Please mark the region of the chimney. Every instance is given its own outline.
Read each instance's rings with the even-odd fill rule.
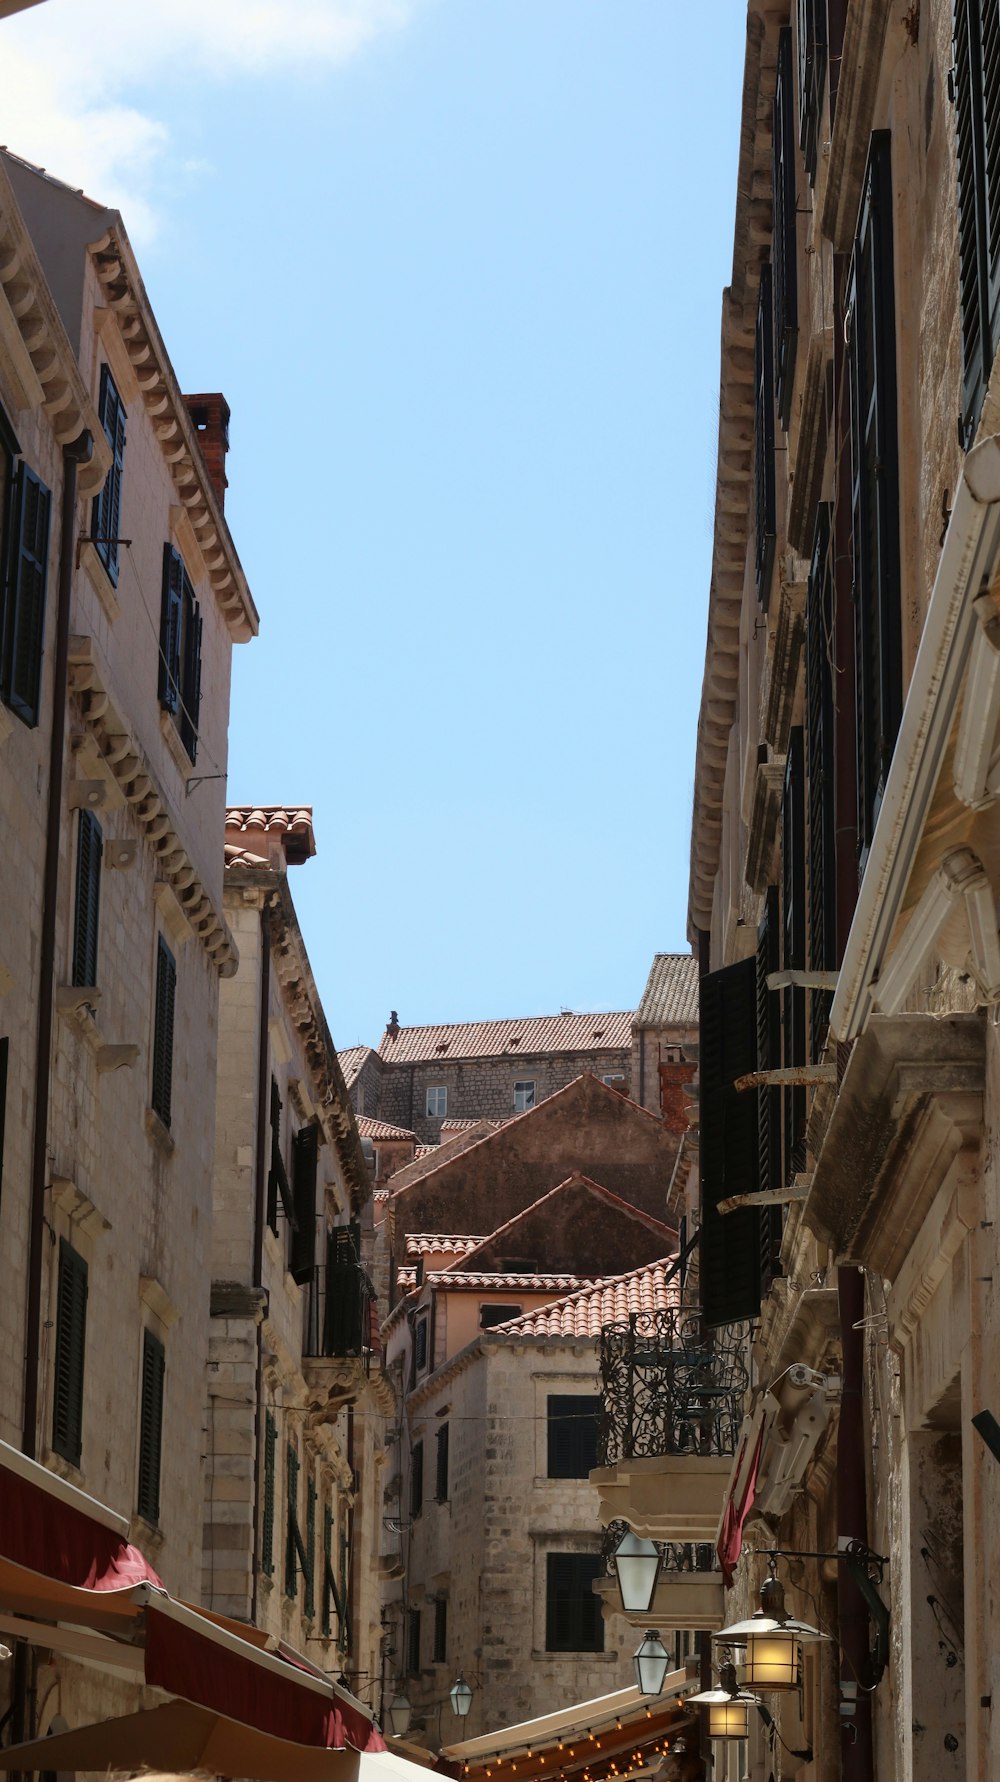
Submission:
[[[229,432],[230,408],[223,395],[217,392],[183,396],[195,428],[209,477],[221,507],[224,507],[225,491],[228,485],[225,463],[229,445]]]
[[[397,1012],[393,1009],[391,1013],[387,1029],[388,1035],[395,1040],[400,1030],[400,1025]]]

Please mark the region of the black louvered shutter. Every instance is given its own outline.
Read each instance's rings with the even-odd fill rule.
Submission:
[[[286,1526],[284,1590],[287,1597],[294,1600],[297,1596],[298,1580],[297,1576],[298,1562],[298,1551],[301,1546],[301,1537],[298,1525],[298,1485],[300,1466],[298,1454],[290,1442],[286,1447]]]
[[[121,520],[121,486],[126,433],[126,418],[125,409],[107,364],[102,367],[99,403],[99,417],[112,450],[113,458],[104,487],[92,504],[92,531],[96,549],[113,584],[117,586],[119,566],[119,539]]]
[[[265,1416],[264,1463],[264,1490],[261,1569],[268,1577],[274,1574],[274,1528],[277,1427],[274,1416],[269,1410]]]
[[[809,183],[814,185],[817,171],[819,125],[822,115],[827,54],[827,33],[826,0],[797,0],[797,17],[799,84],[799,139]]]
[[[23,461],[16,470],[12,498],[12,535],[7,567],[8,582],[3,643],[2,690],[4,701],[27,725],[34,727],[38,721],[43,650],[51,497],[47,488]]]
[[[154,1526],[159,1522],[165,1359],[164,1345],[153,1333],[144,1329],[143,1338],[137,1512]]]
[[[415,1520],[422,1512],[424,1489],[424,1450],[422,1441],[418,1441],[412,1446],[410,1468],[410,1516]]]
[[[772,162],[773,166],[773,232],[772,243],[774,327],[775,391],[779,416],[784,430],[788,428],[795,362],[798,324],[795,159],[792,35],[790,26],[779,31],[776,91],[773,106]]]
[[[176,978],[176,965],[172,954],[161,935],[158,939],[155,998],[152,1078],[152,1107],[166,1127],[171,1125],[172,1080]]]
[[[447,1661],[447,1621],[448,1601],[447,1597],[436,1597],[434,1604],[434,1627],[433,1662],[442,1664]]]
[[[435,1496],[437,1501],[446,1501],[449,1493],[449,1423],[443,1422],[436,1431],[436,1481]]]
[[[963,370],[963,387],[960,432],[965,449],[973,444],[989,371],[987,342],[989,305],[987,291],[985,144],[982,105],[982,48],[978,0],[955,0],[953,80],[956,122],[959,264]]]
[[[354,1233],[348,1227],[337,1227],[327,1235],[327,1284],[324,1312],[324,1355],[341,1357],[360,1353],[362,1341],[363,1280]]]
[[[782,800],[782,969],[804,970],[806,962],[806,857],[804,747],[801,726],[790,731]],[[784,1089],[784,1179],[787,1184],[804,1166],[806,1095],[804,1085]],[[790,987],[783,991],[783,1064],[787,1068],[806,1064],[806,990]]]
[[[302,1286],[312,1277],[315,1263],[315,1234],[317,1210],[317,1190],[319,1129],[314,1123],[299,1130],[293,1139],[293,1170],[292,1191],[295,1214],[295,1224],[292,1237],[290,1271],[294,1280]]]
[[[781,1066],[781,997],[767,990],[766,977],[780,969],[780,930],[778,890],[770,886],[765,895],[764,906],[757,936],[756,996],[757,1000],[757,1052],[756,1067],[761,1071],[773,1071]],[[762,1085],[757,1092],[758,1116],[758,1183],[761,1190],[776,1190],[781,1184],[781,1094],[779,1086]]]
[[[809,894],[809,967],[814,970],[834,970],[837,963],[836,928],[836,834],[834,704],[831,659],[833,643],[833,571],[831,549],[831,507],[825,503],[819,506],[806,599],[806,704]],[[832,997],[830,991],[810,991],[810,1058],[819,1062],[826,1041]]]
[[[9,1054],[9,1038],[5,1036],[0,1039],[0,1187],[2,1189],[4,1157],[5,1129]]]
[[[755,536],[755,573],[758,599],[765,612],[768,608],[775,541],[774,415],[773,328],[772,268],[766,262],[761,268],[755,346],[754,492]]]
[[[306,1516],[304,1572],[305,1582],[304,1612],[307,1618],[312,1618],[315,1613],[315,1563],[317,1490],[311,1472],[307,1480]]]
[[[736,1091],[734,1081],[757,1069],[757,962],[755,956],[700,978],[700,1155],[702,1220],[700,1242],[703,1317],[709,1327],[748,1319],[759,1313],[761,1294],[759,1209],[748,1207],[723,1215],[717,1210],[720,1202],[734,1195],[758,1191],[757,1096],[751,1091]]]
[[[169,543],[164,546],[158,693],[160,704],[171,713],[177,713],[180,705],[182,678],[182,662],[181,657],[183,622],[185,573],[182,558]]]
[[[1000,5],[997,0],[980,0],[985,185],[987,310],[989,347],[985,370],[987,383],[992,369],[993,355],[1000,340]]]
[[[79,1466],[82,1452],[82,1417],[88,1286],[88,1264],[65,1239],[60,1239],[59,1248],[54,1366],[52,1446],[55,1452],[74,1466]]]
[[[95,987],[97,982],[101,863],[103,851],[103,839],[101,827],[93,812],[82,808],[79,813],[77,853],[72,984],[81,987]]]
[[[202,622],[199,604],[186,582],[183,639],[182,699],[179,735],[193,764],[197,757],[198,730],[200,714],[201,680]]]
[[[856,682],[858,741],[858,820],[862,871],[871,842],[901,716],[901,626],[899,569],[899,517],[891,171],[889,133],[877,131],[872,138],[850,278],[848,307],[851,404],[853,558],[856,643]]]

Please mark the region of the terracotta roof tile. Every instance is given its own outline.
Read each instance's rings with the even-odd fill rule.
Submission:
[[[604,1279],[552,1304],[525,1314],[493,1329],[490,1335],[596,1338],[606,1325],[625,1321],[634,1313],[665,1310],[677,1304],[677,1280],[667,1283],[666,1277],[674,1263],[673,1256],[625,1274]]]
[[[338,1049],[338,1057],[346,1084],[349,1088],[357,1078],[367,1058],[371,1055],[372,1049],[364,1044]]]
[[[387,1027],[377,1048],[385,1063],[429,1062],[492,1056],[529,1056],[541,1053],[594,1052],[629,1048],[631,1041],[632,1013],[624,1012],[575,1013],[570,1011],[556,1015],[401,1028],[394,1035]]]
[[[654,957],[643,996],[635,1015],[636,1027],[696,1026],[699,1018],[699,976],[697,960],[690,954],[657,953]]]
[[[422,1234],[410,1234],[406,1238],[406,1250],[408,1255],[420,1255],[436,1252],[451,1253],[457,1256],[466,1255],[477,1247],[483,1240],[477,1236]]]
[[[371,1117],[361,1115],[356,1117],[357,1128],[360,1135],[375,1140],[415,1140],[416,1136],[412,1130],[401,1128]]]
[[[474,1289],[494,1291],[515,1289],[523,1293],[558,1290],[565,1294],[584,1285],[585,1278],[571,1274],[462,1272],[450,1270],[430,1270],[425,1276],[425,1282],[436,1287],[460,1290]]]
[[[230,844],[226,843],[224,849],[224,862],[226,868],[235,867],[270,869],[271,863],[267,858],[250,852],[237,844]]]
[[[285,838],[284,846],[289,858],[304,859],[311,858],[316,852],[311,807],[244,806],[226,808],[225,829],[228,837],[273,835]]]
[[[402,1290],[413,1288],[416,1284],[416,1266],[402,1266],[397,1269],[396,1276],[396,1284],[398,1289]]]
[[[474,1117],[468,1118],[445,1118],[442,1122],[440,1129],[441,1138],[443,1143],[446,1135],[451,1136],[480,1127],[486,1127],[492,1130],[498,1130],[508,1122],[504,1119],[488,1120]]]

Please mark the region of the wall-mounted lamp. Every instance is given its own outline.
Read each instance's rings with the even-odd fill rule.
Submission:
[[[615,1568],[622,1605],[626,1613],[646,1614],[651,1607],[660,1565],[660,1555],[653,1541],[639,1537],[628,1529],[614,1551]]]

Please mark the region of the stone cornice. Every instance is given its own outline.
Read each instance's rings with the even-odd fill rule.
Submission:
[[[195,431],[149,302],[120,216],[113,212],[109,228],[88,249],[108,308],[113,311],[144,403],[177,491],[179,502],[189,517],[215,595],[234,641],[246,641],[258,633],[259,620],[240,561],[207,469]]]
[[[130,807],[155,856],[159,877],[172,889],[185,920],[222,976],[234,976],[239,957],[225,920],[202,883],[184,845],[176,832],[168,802],[141,748],[113,706],[95,660],[92,639],[78,635],[70,638],[69,689],[78,699],[86,730],[93,738],[108,771]]]
[[[94,448],[90,462],[79,469],[78,486],[81,497],[91,496],[103,486],[111,461],[110,449],[19,210],[7,173],[0,163],[0,363],[7,363],[10,379],[18,386],[24,408],[41,407],[49,418],[57,442],[65,446],[86,430],[93,436]]]

